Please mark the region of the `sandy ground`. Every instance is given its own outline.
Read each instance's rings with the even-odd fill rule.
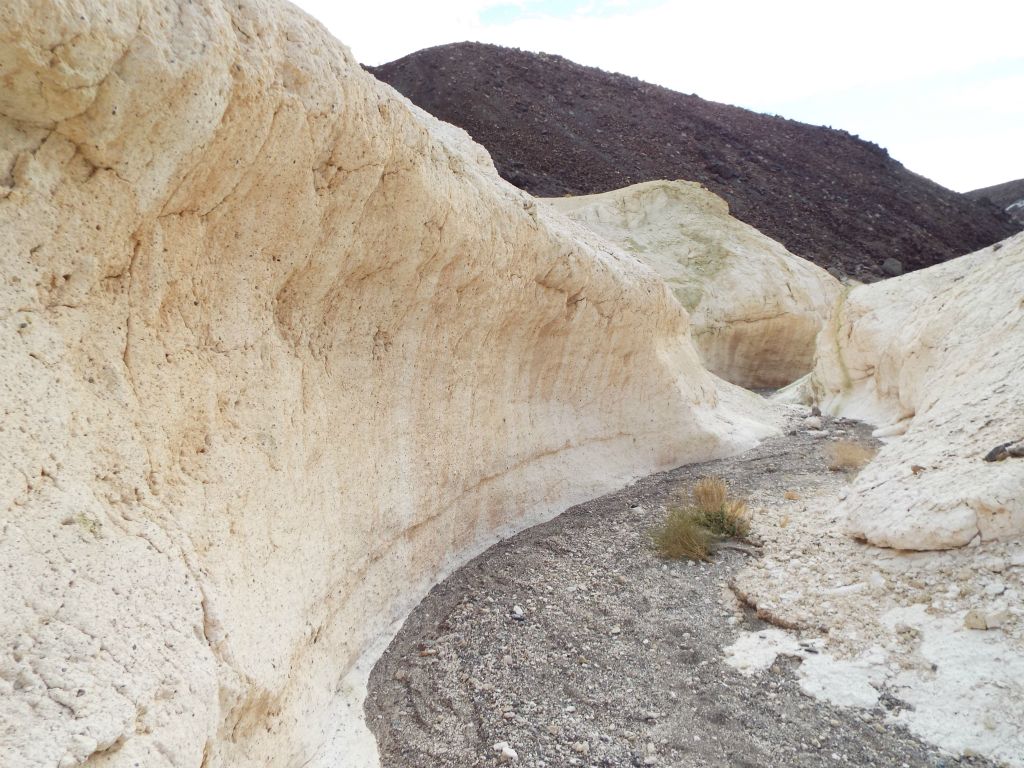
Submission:
[[[378,740],[382,764],[390,768],[495,765],[501,762],[530,766],[918,766],[997,765],[979,757],[954,757],[912,735],[901,719],[914,705],[892,693],[848,636],[833,649],[829,642],[828,609],[795,611],[780,595],[778,581],[805,556],[808,563],[824,564],[831,550],[807,516],[841,495],[849,478],[826,469],[826,445],[836,439],[871,443],[866,427],[847,422],[827,422],[825,433],[806,430],[795,416],[792,431],[736,458],[685,467],[643,479],[630,487],[571,509],[559,517],[498,544],[439,584],[412,614],[372,672],[366,706],[367,721]],[[724,477],[734,494],[746,496],[755,512],[755,546],[721,549],[711,563],[663,562],[654,555],[648,534],[680,493],[706,474]],[[767,623],[737,599],[733,584],[772,621],[798,628],[787,632]],[[758,570],[774,589],[766,591],[745,574]],[[800,592],[801,607],[815,598],[806,588]],[[845,706],[832,705],[821,697],[839,699]]]

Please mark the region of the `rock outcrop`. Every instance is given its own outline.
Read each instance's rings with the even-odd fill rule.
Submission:
[[[978,189],[965,193],[968,197],[980,201],[988,201],[1000,207],[1020,225],[1024,225],[1024,179],[1018,179],[989,187]]]
[[[888,277],[883,261],[896,257],[907,272],[953,258],[1009,237],[1022,227],[996,205],[971,200],[908,170],[884,149],[849,133],[717,103],[549,55],[466,41],[428,48],[370,70],[434,116],[464,128],[491,153],[502,176],[533,195],[548,197],[599,193],[646,181],[668,178],[697,181],[728,201],[733,215],[779,242],[801,257],[864,281]]]
[[[2,308],[0,469],[0,764],[7,766],[306,766],[351,764],[348,742],[331,736],[359,712],[338,707],[347,672],[362,651],[444,571],[504,532],[550,515],[640,473],[739,450],[767,431],[744,394],[706,373],[687,337],[687,319],[655,274],[498,179],[487,154],[456,128],[439,123],[372,78],[317,23],[290,5],[267,0],[139,2],[43,0],[0,7],[0,304]]]
[[[893,438],[859,476],[845,505],[851,534],[881,546],[919,550],[961,547],[972,542],[1024,534],[1024,461],[1006,450],[1002,461],[984,461],[996,446],[1013,447],[1024,435],[1024,233],[983,250],[907,276],[854,289],[841,299],[829,326],[819,337],[815,370],[802,384],[825,413],[854,417],[878,425],[878,436]]]
[[[682,181],[653,181],[597,195],[548,199],[551,205],[643,261],[664,278],[690,315],[693,338],[708,369],[729,381],[748,388],[772,388],[787,385],[810,371],[813,363],[815,339],[840,291],[840,283],[824,270],[796,256],[754,228],[730,216],[727,202],[695,183]]]

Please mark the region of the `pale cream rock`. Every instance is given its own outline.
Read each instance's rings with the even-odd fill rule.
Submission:
[[[681,304],[690,312],[694,340],[708,369],[729,381],[752,389],[784,386],[810,371],[813,363],[815,339],[840,291],[840,283],[823,269],[790,253],[785,247],[730,215],[726,201],[692,181],[652,181],[601,194],[545,200],[552,206],[636,256],[664,278]]]
[[[963,624],[966,629],[983,630],[988,629],[985,615],[982,611],[975,609],[971,609],[965,614]]]
[[[1024,437],[1024,233],[976,253],[894,279],[855,288],[841,299],[828,328],[819,336],[815,369],[801,387],[826,413],[862,419],[878,426],[877,435],[892,438],[858,477],[842,508],[848,515],[850,533],[877,545],[906,549],[942,549],[1024,534],[1024,460],[1012,457],[1000,462],[982,461],[992,447]]]
[[[742,450],[770,431],[755,400],[705,373],[689,340],[687,318],[653,272],[499,180],[487,155],[462,132],[428,117],[360,69],[349,52],[297,8],[272,1],[17,0],[0,5],[0,318],[0,452],[6,458],[0,472],[0,766],[336,766],[356,764],[345,718],[358,719],[359,686],[345,677],[356,660],[441,574],[504,534],[650,471]]]

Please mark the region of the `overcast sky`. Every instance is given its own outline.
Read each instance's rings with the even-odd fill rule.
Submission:
[[[577,62],[627,74],[704,98],[846,130],[884,146],[908,168],[960,192],[1024,177],[1024,4],[1023,0],[912,1],[744,0],[689,2],[678,0],[454,0],[448,2],[297,0],[297,4],[322,21],[364,64],[380,64],[432,45],[472,40],[558,54]]]

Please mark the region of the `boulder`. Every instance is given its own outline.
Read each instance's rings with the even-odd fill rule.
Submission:
[[[770,431],[756,402],[705,372],[688,338],[687,318],[655,274],[498,179],[487,154],[460,131],[427,116],[360,69],[350,52],[301,11],[284,2],[41,0],[0,6],[0,317],[0,453],[0,723],[0,764],[7,766],[352,766],[360,709],[348,672],[441,575],[497,538],[644,473],[742,450]]]
[[[693,337],[708,369],[729,381],[747,388],[773,388],[787,385],[812,369],[815,338],[840,290],[840,283],[824,270],[796,256],[754,228],[730,216],[727,202],[696,183],[683,181],[654,181],[596,195],[547,199],[548,204],[631,253],[666,280],[678,300],[690,313]]]
[[[979,252],[897,278],[853,289],[840,300],[831,323],[819,337],[815,370],[801,386],[825,413],[856,418],[878,425],[877,436],[892,438],[858,477],[845,505],[851,534],[877,545],[916,550],[945,549],[1024,533],[1024,460],[1013,457],[1010,450],[1024,435],[1024,238],[1023,233]]]

